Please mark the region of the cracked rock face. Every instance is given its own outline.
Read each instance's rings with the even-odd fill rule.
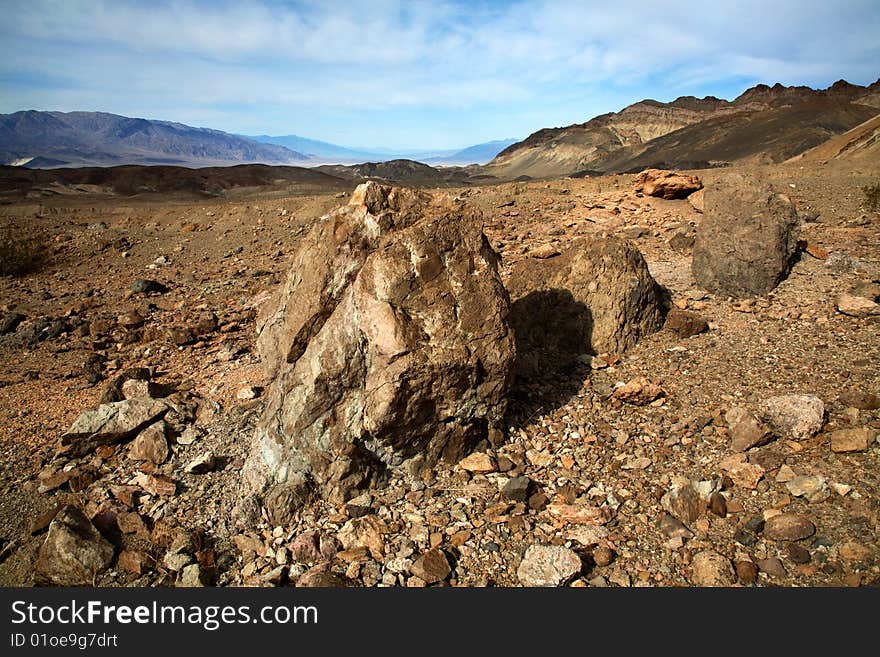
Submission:
[[[728,174],[706,188],[704,199],[704,217],[697,231],[693,253],[692,272],[698,284],[709,291],[740,298],[767,294],[787,276],[797,251],[799,224],[797,212],[791,200],[783,194],[776,193],[771,186],[753,177],[740,174]]]
[[[258,345],[267,374],[274,380],[267,392],[267,406],[244,469],[244,495],[262,495],[267,500],[301,500],[304,488],[312,489],[331,501],[341,501],[380,482],[387,470],[417,456],[418,469],[430,468],[440,460],[456,461],[502,426],[515,355],[513,338],[508,328],[509,299],[497,273],[497,257],[482,232],[480,212],[458,200],[370,183],[359,186],[349,204],[324,216],[298,246],[287,281],[267,305],[258,322]],[[283,518],[285,509],[268,509],[270,514]]]

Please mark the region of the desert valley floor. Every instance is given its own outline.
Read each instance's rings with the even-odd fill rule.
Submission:
[[[717,583],[768,586],[865,586],[880,583],[880,315],[856,317],[838,311],[839,295],[880,280],[880,215],[865,208],[863,187],[880,181],[876,163],[831,162],[747,167],[796,202],[804,245],[789,276],[767,296],[737,301],[699,289],[692,276],[690,244],[702,215],[686,200],[666,200],[633,193],[632,174],[433,189],[467,200],[484,214],[484,231],[500,257],[502,281],[518,262],[564,250],[575,237],[596,234],[624,237],[637,247],[673,305],[705,317],[710,330],[686,338],[667,326],[621,354],[602,354],[558,368],[552,361],[513,384],[504,442],[477,446],[482,458],[440,465],[418,478],[396,471],[386,485],[338,506],[314,499],[283,526],[263,518],[255,529],[240,530],[232,520],[241,470],[267,386],[255,347],[255,315],[261,302],[284,281],[293,249],[317,218],[346,201],[354,187],[323,192],[288,184],[206,198],[183,194],[120,196],[92,187],[53,188],[0,204],[1,224],[45,235],[50,251],[46,266],[28,276],[0,278],[0,450],[0,584],[26,587],[36,583],[34,563],[54,512],[69,502],[80,505],[114,545],[113,562],[89,583],[102,586],[195,584],[271,586],[284,585],[515,586],[523,557],[532,545],[565,547],[546,556],[551,579],[577,555],[576,571],[558,578],[570,586],[685,586]],[[85,410],[95,408],[113,378],[136,366],[146,368],[155,384],[179,394],[188,426],[159,465],[130,457],[128,444],[105,446],[78,458],[59,451],[59,438]],[[730,451],[730,409],[756,411],[770,398],[791,394],[815,395],[825,405],[821,431],[802,440],[780,437],[743,455]],[[650,403],[631,404],[612,395],[617,386],[642,376],[663,391]],[[832,434],[850,428],[867,437],[865,448],[832,449]],[[168,291],[132,290],[137,279],[158,280]],[[690,171],[708,185],[727,169]],[[602,509],[602,522],[584,522],[580,508]],[[213,468],[188,468],[192,461],[210,450]],[[706,499],[680,494],[683,480]]]

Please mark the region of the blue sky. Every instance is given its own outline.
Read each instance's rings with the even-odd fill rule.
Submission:
[[[577,123],[645,98],[667,101],[681,95],[734,97],[757,82],[827,86],[839,78],[866,85],[880,77],[880,0],[800,0],[715,2],[680,0],[675,2],[532,0],[522,2],[435,0],[425,2],[382,0],[321,1],[239,0],[234,2],[90,0],[0,0],[3,16],[0,29],[0,114],[24,109],[105,111],[131,116],[172,120],[244,134],[294,134],[352,146],[407,148],[453,148],[505,137],[523,137],[540,128]]]

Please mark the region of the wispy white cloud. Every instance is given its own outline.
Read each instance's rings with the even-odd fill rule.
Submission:
[[[315,132],[341,116],[380,137],[375,113],[389,112],[388,139],[400,139],[400,125],[419,121],[400,121],[403,111],[427,125],[447,125],[450,111],[461,133],[493,137],[493,127],[516,127],[516,135],[536,127],[535,115],[581,121],[591,112],[618,109],[600,104],[695,92],[697,88],[723,92],[752,82],[826,84],[842,76],[864,84],[880,75],[880,6],[873,0],[816,3],[793,0],[773,2],[750,0],[707,8],[704,2],[684,0],[675,3],[544,0],[501,2],[371,0],[321,1],[242,0],[238,2],[83,0],[12,0],[6,3],[0,34],[5,53],[0,65],[0,111],[19,109],[29,101],[60,109],[75,99],[79,108],[108,109],[127,107],[174,108],[192,118],[202,109],[206,121],[226,116],[222,129],[251,126],[265,118],[264,131]],[[314,116],[314,130],[293,122],[305,116]],[[292,122],[282,127],[285,108]],[[494,125],[486,125],[488,116],[498,117]]]

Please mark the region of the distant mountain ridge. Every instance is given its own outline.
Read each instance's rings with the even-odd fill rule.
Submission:
[[[513,139],[496,140],[474,145],[458,150],[436,151],[423,151],[399,150],[383,148],[370,149],[347,147],[290,134],[281,136],[258,135],[247,137],[260,142],[279,145],[295,150],[312,158],[318,164],[359,164],[373,162],[388,162],[393,160],[408,159],[432,165],[453,165],[486,164],[505,148],[519,140]]]
[[[309,159],[302,154],[279,145],[266,144],[213,129],[197,128],[174,122],[133,118],[101,112],[48,112],[29,110],[0,116],[0,163],[16,163],[44,168],[66,166],[109,166],[127,164],[197,166],[210,166],[252,163],[279,164],[303,164]]]
[[[703,98],[684,96],[668,103],[648,99],[633,104],[620,111],[601,115],[581,124],[539,130],[523,140],[508,147],[489,163],[488,169],[503,177],[552,177],[581,172],[624,172],[657,165],[680,167],[713,166],[747,158],[776,162],[785,160],[850,129],[877,114],[880,106],[880,80],[866,87],[840,80],[824,90],[815,90],[805,86],[755,85],[730,102],[710,96]]]

